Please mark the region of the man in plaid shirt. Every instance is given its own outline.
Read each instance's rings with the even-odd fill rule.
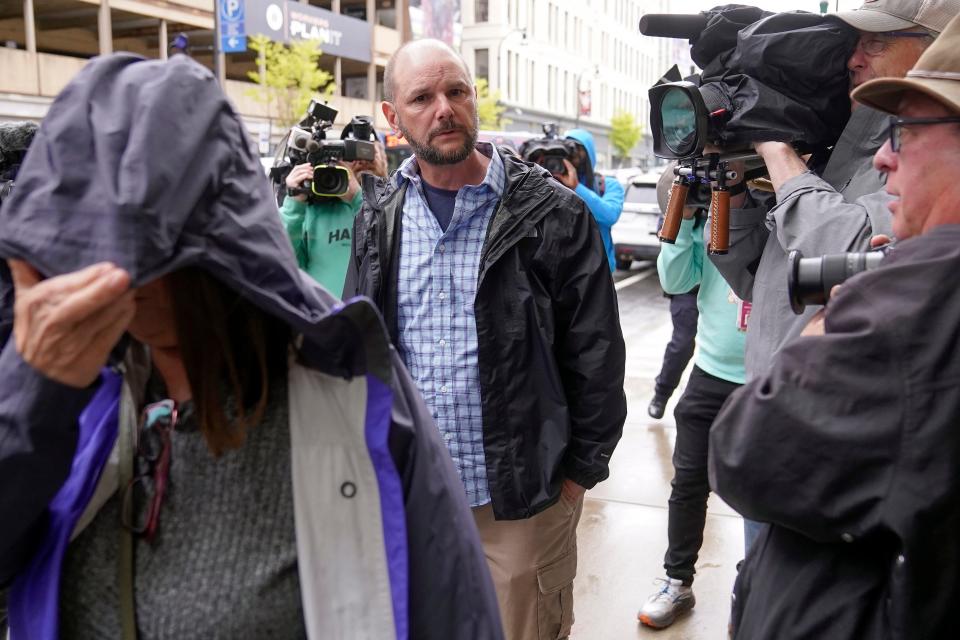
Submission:
[[[383,112],[394,129],[402,133],[415,152],[389,180],[364,180],[364,205],[355,222],[352,255],[343,295],[367,295],[380,306],[392,338],[430,410],[464,484],[495,583],[506,635],[509,639],[566,638],[572,623],[572,585],[576,570],[576,532],[584,491],[607,477],[609,458],[620,436],[626,412],[623,384],[625,354],[614,289],[598,229],[584,202],[541,170],[487,144],[479,144],[475,88],[465,63],[446,45],[433,39],[408,43],[395,53],[385,71]]]

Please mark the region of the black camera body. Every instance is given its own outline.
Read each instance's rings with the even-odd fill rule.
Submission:
[[[572,158],[575,142],[560,137],[556,123],[546,123],[541,126],[545,136],[526,141],[522,144],[519,150],[521,156],[525,161],[532,162],[541,166],[555,176],[564,175],[566,171],[563,161]]]
[[[371,117],[367,116],[355,116],[344,130],[341,139],[326,139],[326,132],[332,125],[339,112],[328,106],[311,99],[305,118],[296,126],[292,127],[287,137],[286,154],[288,160],[271,169],[271,178],[279,184],[283,184],[293,167],[308,162],[314,169],[312,179],[303,182],[300,187],[286,190],[288,195],[307,195],[308,202],[316,202],[322,198],[338,197],[348,191],[350,171],[336,163],[342,161],[351,162],[359,160],[374,161],[376,154],[375,144],[371,141],[375,138]]]

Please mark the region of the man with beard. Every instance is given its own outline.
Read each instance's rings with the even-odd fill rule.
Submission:
[[[477,139],[479,125],[474,84],[465,63],[446,45],[433,39],[410,42],[395,53],[385,69],[383,111],[392,128],[402,133],[415,152],[388,180],[363,180],[364,205],[355,222],[352,254],[344,295],[366,295],[380,306],[393,340],[424,397],[460,475],[480,533],[494,581],[508,639],[566,638],[572,623],[572,585],[576,570],[576,532],[584,491],[607,477],[610,457],[620,437],[627,410],[623,390],[625,354],[613,284],[597,225],[583,201],[540,169]]]
[[[386,158],[383,146],[374,132],[371,137],[377,149],[374,161],[361,160],[338,163],[349,170],[350,175],[346,192],[338,196],[309,199],[306,193],[300,193],[300,188],[304,181],[312,179],[314,168],[310,163],[303,163],[294,167],[286,178],[287,191],[280,209],[280,215],[291,241],[299,266],[334,295],[341,294],[350,253],[352,225],[362,201],[359,180],[366,173],[386,178]]]

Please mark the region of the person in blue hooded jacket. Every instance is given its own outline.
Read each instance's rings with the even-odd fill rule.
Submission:
[[[616,262],[611,233],[611,228],[618,220],[622,212],[624,200],[624,190],[616,179],[598,175],[593,173],[596,163],[596,152],[592,133],[582,129],[574,129],[567,132],[566,138],[575,141],[578,145],[578,151],[585,154],[586,158],[572,158],[573,162],[565,159],[566,174],[556,177],[562,184],[575,192],[587,205],[598,225],[611,272],[616,270]],[[589,166],[589,173],[585,170]]]
[[[381,317],[368,299],[339,301],[300,269],[276,211],[276,201],[241,121],[209,71],[185,55],[154,62],[129,53],[92,59],[53,102],[17,176],[17,188],[0,209],[0,258],[9,262],[15,293],[12,336],[0,348],[0,574],[0,603],[8,602],[11,637],[20,639],[131,638],[474,638],[503,638],[493,586],[462,486],[420,395],[391,345]]]

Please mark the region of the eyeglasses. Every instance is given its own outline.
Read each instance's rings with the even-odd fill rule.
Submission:
[[[147,406],[144,410],[138,437],[135,474],[126,488],[123,498],[123,525],[149,542],[153,542],[159,523],[160,509],[166,492],[171,456],[171,434],[177,422],[178,410],[175,401],[168,399]],[[147,508],[134,513],[134,509],[148,501]]]
[[[949,117],[911,118],[891,117],[889,123],[888,134],[892,152],[899,152],[901,147],[901,128],[905,126],[941,124],[946,123],[960,123],[960,116],[953,116]]]
[[[896,31],[891,31],[878,34],[873,34],[869,36],[862,36],[858,42],[858,46],[867,56],[876,56],[881,54],[892,44],[892,40],[898,38],[928,38],[933,37],[929,34],[924,32]]]

